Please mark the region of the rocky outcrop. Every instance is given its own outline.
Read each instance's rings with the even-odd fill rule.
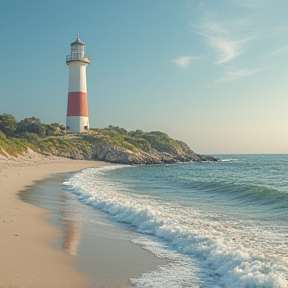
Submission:
[[[145,165],[150,164],[159,164],[168,163],[206,161],[216,161],[218,160],[210,156],[203,155],[197,154],[192,151],[187,144],[181,141],[177,141],[180,147],[180,149],[175,153],[160,152],[152,149],[148,152],[140,151],[136,153],[131,151],[122,149],[115,145],[110,144],[106,143],[92,147],[92,160],[99,160],[113,163],[130,164],[130,165],[139,164]]]

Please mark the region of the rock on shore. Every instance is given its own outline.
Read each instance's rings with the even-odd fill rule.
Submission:
[[[181,162],[188,162],[211,161],[217,161],[217,159],[213,157],[194,153],[187,144],[181,141],[177,141],[180,147],[177,152],[171,153],[164,152],[160,152],[152,148],[147,152],[143,151],[139,151],[138,153],[122,149],[115,145],[106,143],[92,147],[92,156],[91,154],[93,160],[99,160],[114,163],[128,164],[132,165],[137,164],[145,164],[143,165],[152,164],[174,163]]]

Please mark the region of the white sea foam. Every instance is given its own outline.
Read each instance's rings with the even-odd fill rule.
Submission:
[[[232,158],[228,158],[226,159],[222,159],[219,161],[223,162],[226,162],[239,161],[239,159]]]
[[[131,279],[131,283],[139,287],[196,287],[259,288],[287,288],[288,284],[287,243],[280,235],[274,234],[269,235],[261,223],[246,222],[217,215],[213,217],[206,211],[165,201],[160,198],[143,195],[134,194],[122,183],[108,181],[105,177],[105,171],[117,168],[109,165],[109,167],[88,169],[76,174],[64,183],[71,192],[77,194],[80,201],[88,205],[109,213],[116,221],[126,223],[135,226],[137,231],[143,235],[149,235],[150,239],[143,237],[136,240],[147,249],[160,257],[166,257],[174,261],[167,265],[159,267],[154,271],[143,273],[138,279]]]
[[[163,243],[156,242],[149,238],[149,236],[144,237],[139,237],[133,240],[133,242],[141,245],[144,249],[148,250],[153,253],[157,256],[161,258],[169,259],[169,263],[167,265],[163,265],[159,266],[153,271],[143,273],[140,278],[133,278],[129,281],[137,287],[145,288],[152,287],[158,288],[167,287],[171,288],[186,287],[196,288],[200,287],[201,283],[199,279],[195,274],[197,268],[193,264],[191,257],[182,255],[170,249]]]

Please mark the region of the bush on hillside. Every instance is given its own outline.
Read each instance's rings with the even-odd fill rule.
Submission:
[[[1,131],[8,137],[12,137],[14,134],[16,130],[17,126],[17,122],[16,118],[12,115],[8,114],[3,114],[1,115],[0,116],[0,131]]]

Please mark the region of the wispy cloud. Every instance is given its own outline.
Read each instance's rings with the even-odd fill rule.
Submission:
[[[271,56],[277,54],[283,54],[288,53],[288,45],[283,47],[282,47],[271,52],[266,55],[267,56]]]
[[[245,44],[249,41],[255,38],[255,36],[242,37],[238,35],[235,27],[242,27],[248,24],[245,20],[240,21],[231,23],[226,23],[214,21],[207,19],[201,24],[199,25],[190,24],[196,30],[198,34],[205,37],[209,46],[213,52],[216,52],[216,64],[222,64],[232,60],[244,53],[246,49]]]
[[[176,59],[171,59],[170,61],[174,63],[183,69],[184,69],[188,68],[193,61],[203,58],[200,56],[182,56]]]
[[[215,64],[221,64],[229,61],[235,58],[244,52],[244,50],[242,46],[242,41],[233,40],[225,38],[219,37],[210,36],[206,36],[208,39],[210,46],[218,52],[218,59]]]
[[[226,82],[233,81],[252,75],[265,70],[269,68],[263,68],[261,69],[241,69],[235,70],[237,69],[231,69],[226,72],[221,78],[215,81],[215,83],[221,83]]]

